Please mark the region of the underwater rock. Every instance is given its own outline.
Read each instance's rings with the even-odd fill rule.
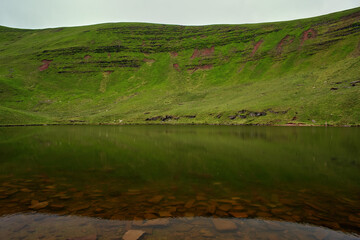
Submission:
[[[145,233],[144,231],[138,230],[128,230],[124,235],[122,239],[125,240],[137,240],[141,238]]]
[[[217,230],[222,232],[227,231],[234,231],[238,229],[237,225],[233,222],[229,220],[219,219],[214,219],[212,220],[214,225]]]

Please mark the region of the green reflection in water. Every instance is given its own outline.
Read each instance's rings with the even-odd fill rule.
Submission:
[[[277,219],[298,222],[306,222],[352,232],[359,232],[360,206],[360,129],[330,128],[208,126],[60,126],[58,127],[30,127],[0,128],[0,180],[3,185],[3,206],[0,210],[2,214],[10,213],[8,208],[12,198],[23,198],[24,205],[18,204],[13,213],[27,211],[31,200],[45,201],[64,205],[63,215],[68,213],[107,218],[149,218],[149,212],[154,216],[160,216],[157,212],[171,207],[171,202],[195,200],[194,207],[187,208],[178,202],[172,216],[183,216],[190,213],[196,216],[233,216],[229,212],[237,211],[243,213],[245,217]],[[91,204],[85,211],[72,211],[71,204]],[[122,209],[116,209],[110,204],[107,211],[103,205],[110,200],[118,205],[124,204]],[[73,202],[53,198],[60,194],[72,197]],[[161,201],[148,201],[154,196],[161,195]],[[11,187],[19,190],[19,193],[9,194]],[[216,210],[210,210],[206,204],[216,206]],[[38,211],[54,212],[50,207]],[[105,209],[99,213],[95,211],[99,206]],[[231,204],[232,208],[222,206],[221,204]]]

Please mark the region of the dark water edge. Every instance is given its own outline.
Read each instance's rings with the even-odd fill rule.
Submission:
[[[183,239],[190,236],[175,227],[184,222],[193,229],[193,234],[203,232],[195,238],[218,239],[309,239],[357,239],[360,229],[360,129],[356,128],[249,127],[229,126],[158,126],[63,126],[0,128],[0,234],[4,234],[9,239],[32,239],[16,237],[15,232],[40,234],[36,226],[31,227],[33,222],[32,218],[44,218],[57,225],[57,230],[71,234],[58,220],[96,222],[101,225],[109,222],[127,226],[118,231],[114,239],[121,239],[125,230],[138,229],[149,231],[145,225],[158,221],[163,224],[150,226],[153,232],[145,234],[143,239]],[[216,227],[215,219],[223,220],[232,229],[224,231]],[[97,232],[96,239],[112,239]],[[13,231],[6,222],[21,226]],[[73,231],[72,239],[78,237]],[[270,227],[275,224],[278,230]],[[52,239],[65,239],[61,236]]]

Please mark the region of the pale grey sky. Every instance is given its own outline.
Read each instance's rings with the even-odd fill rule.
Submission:
[[[66,26],[75,26],[95,24],[109,22],[144,22],[189,25],[222,24],[235,24],[279,21],[311,17],[348,9],[360,6],[360,0],[175,0],[57,0],[0,0],[0,25],[21,28],[42,28]]]

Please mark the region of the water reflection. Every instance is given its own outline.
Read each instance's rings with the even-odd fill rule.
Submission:
[[[66,126],[52,127],[0,128],[0,216],[28,212],[36,212],[60,215],[59,220],[68,215],[93,217],[122,221],[165,219],[171,217],[171,221],[183,220],[188,218],[205,219],[211,223],[213,217],[233,220],[240,227],[252,222],[265,222],[279,220],[284,222],[305,223],[354,234],[360,234],[360,148],[360,129],[314,128],[228,127],[212,126]]]

